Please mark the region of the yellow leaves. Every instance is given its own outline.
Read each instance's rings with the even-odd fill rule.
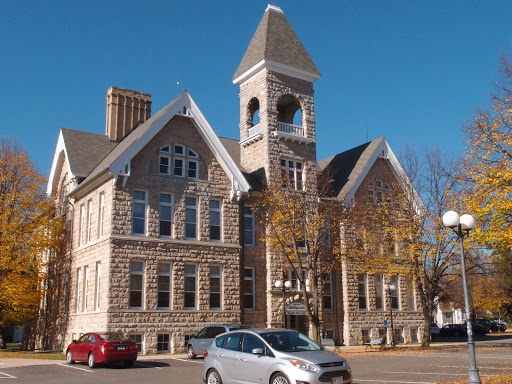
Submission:
[[[23,322],[34,313],[39,303],[41,281],[44,277],[41,269],[43,265],[42,252],[59,246],[63,230],[60,220],[52,219],[52,202],[44,193],[45,179],[39,174],[24,152],[14,144],[4,140],[0,146],[0,326],[10,321]]]

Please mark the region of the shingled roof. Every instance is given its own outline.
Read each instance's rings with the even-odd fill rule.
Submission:
[[[65,144],[70,170],[72,174],[78,177],[87,177],[95,167],[119,144],[119,143],[110,141],[108,136],[64,128],[62,128],[61,133]]]
[[[273,66],[271,69],[278,72],[287,73],[292,68],[296,71],[299,78],[301,73],[310,80],[315,80],[320,77],[320,73],[291,26],[282,11],[279,7],[269,5],[251,41],[233,78],[233,82],[238,83],[238,79],[243,78],[246,73],[259,66],[263,63],[267,62],[267,66]]]

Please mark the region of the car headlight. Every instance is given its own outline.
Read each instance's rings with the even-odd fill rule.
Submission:
[[[296,368],[306,371],[317,372],[318,370],[318,368],[316,366],[300,360],[290,359],[290,363]]]

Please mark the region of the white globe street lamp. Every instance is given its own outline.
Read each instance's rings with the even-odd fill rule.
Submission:
[[[393,318],[393,314],[392,307],[393,309],[392,296],[392,292],[396,291],[397,287],[395,284],[389,284],[385,283],[384,286],[385,291],[388,293],[389,297],[390,316],[391,334],[391,347],[394,348],[395,346],[394,333]]]
[[[469,360],[470,365],[468,371],[469,371],[468,384],[482,384],[479,375],[479,371],[476,365],[476,359],[473,335],[472,324],[470,316],[469,296],[468,291],[465,260],[463,242],[464,237],[468,235],[470,231],[475,228],[475,220],[470,214],[464,214],[460,216],[456,211],[447,211],[442,218],[443,224],[447,227],[453,230],[459,239],[460,249],[461,266],[463,282],[463,287],[466,317]]]
[[[290,288],[292,284],[290,280],[289,282],[288,280],[283,283],[281,280],[277,280],[274,284],[276,288],[281,289],[282,289],[282,297],[283,317],[283,328],[286,328],[286,322],[285,303],[285,292]]]

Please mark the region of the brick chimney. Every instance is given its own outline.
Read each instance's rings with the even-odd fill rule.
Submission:
[[[149,94],[130,90],[116,87],[111,87],[107,93],[106,131],[106,135],[113,141],[121,141],[136,127],[151,117],[151,95]]]

